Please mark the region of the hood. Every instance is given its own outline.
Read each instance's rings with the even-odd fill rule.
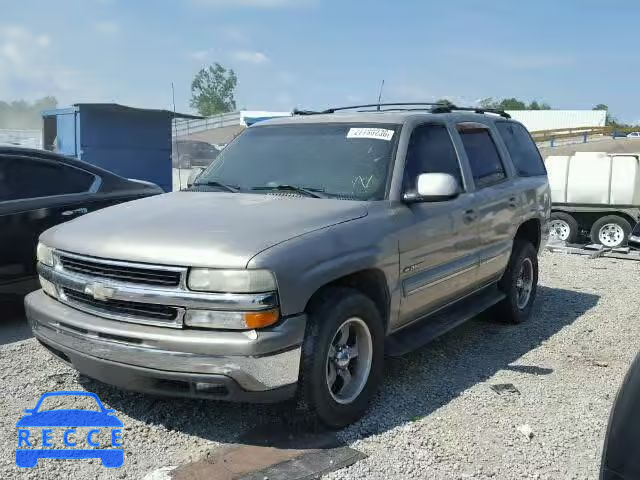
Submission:
[[[245,268],[249,260],[259,252],[284,241],[325,227],[367,216],[365,203],[345,200],[218,192],[175,192],[125,203],[97,211],[47,230],[41,237],[41,241],[51,247],[76,253],[104,258],[169,265],[232,268]]]

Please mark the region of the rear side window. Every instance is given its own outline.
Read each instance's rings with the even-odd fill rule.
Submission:
[[[537,147],[524,127],[520,124],[508,122],[495,122],[498,130],[505,143],[510,156],[520,176],[531,176],[546,175],[546,171],[541,157]]]
[[[506,178],[505,170],[496,146],[487,127],[481,124],[465,123],[457,126],[460,135],[469,161],[475,184],[478,188],[482,188],[498,182]]]
[[[93,174],[71,167],[53,162],[24,158],[2,158],[0,162],[0,201],[16,200],[60,195],[87,192],[95,181]]]
[[[416,127],[411,136],[407,152],[403,185],[405,191],[415,189],[417,176],[423,173],[447,173],[455,177],[461,187],[462,185],[461,172],[457,155],[446,127],[442,125],[424,125]]]

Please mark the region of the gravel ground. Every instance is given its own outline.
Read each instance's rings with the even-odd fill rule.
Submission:
[[[635,303],[640,262],[550,254],[541,257],[541,286],[531,321],[519,326],[503,326],[485,318],[469,322],[418,351],[387,363],[384,383],[367,417],[337,434],[348,445],[367,454],[368,458],[325,476],[330,479],[401,478],[596,479],[607,419],[616,391],[637,350],[640,332]],[[158,468],[204,458],[258,425],[276,421],[288,412],[281,406],[258,406],[162,399],[120,391],[76,375],[73,370],[52,359],[32,338],[17,341],[6,329],[0,329],[0,377],[3,385],[0,408],[0,478],[35,478],[61,476],[68,478],[140,478]],[[15,423],[25,408],[30,408],[44,391],[84,389],[96,392],[124,423],[125,465],[119,469],[104,469],[97,460],[65,461],[41,461],[35,470],[19,470],[14,466],[13,452],[16,442]],[[502,384],[513,384],[499,395],[490,387]]]

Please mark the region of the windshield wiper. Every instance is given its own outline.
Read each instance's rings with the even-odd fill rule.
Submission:
[[[227,191],[235,193],[239,191],[240,187],[235,185],[229,185],[216,181],[205,181],[201,182],[194,182],[193,185],[196,186],[200,186],[202,185],[221,188]]]
[[[251,190],[256,191],[267,191],[271,190],[282,191],[290,191],[303,194],[310,197],[317,198],[327,198],[327,195],[323,193],[325,189],[310,187],[304,187],[286,184],[279,184],[281,185],[269,186],[260,186],[251,188]]]

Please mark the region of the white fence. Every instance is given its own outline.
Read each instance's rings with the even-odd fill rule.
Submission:
[[[507,111],[513,118],[521,122],[530,131],[535,131],[554,130],[566,128],[571,129],[586,127],[605,127],[607,111],[601,110],[523,110],[518,111],[514,110],[512,111]]]
[[[239,125],[241,117],[240,112],[232,112],[201,119],[193,119],[175,120],[174,128],[172,134],[176,137],[181,137],[216,128]]]
[[[242,125],[247,127],[247,121],[251,122],[251,119],[280,117],[291,115],[291,112],[241,110],[241,111],[226,113],[209,117],[202,119],[175,120],[174,128],[172,134],[175,137],[182,137],[201,132],[217,128]]]

